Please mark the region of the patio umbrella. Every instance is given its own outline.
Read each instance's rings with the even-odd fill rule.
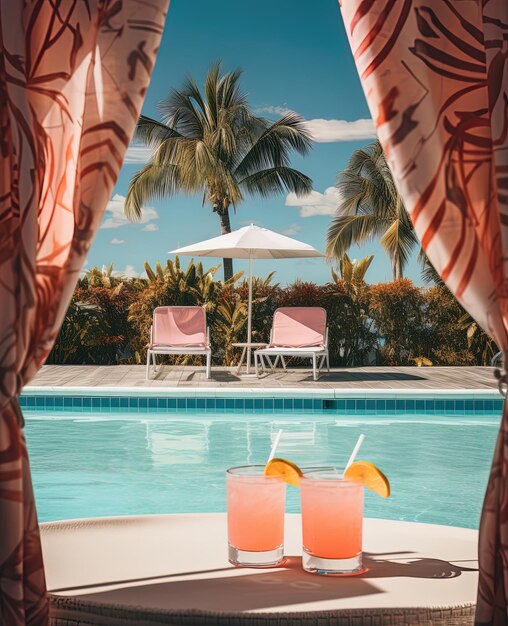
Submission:
[[[265,228],[252,224],[230,233],[171,251],[172,254],[191,256],[249,259],[249,278],[247,348],[247,374],[250,374],[252,321],[252,286],[253,264],[254,259],[275,259],[290,258],[323,257],[324,255],[309,245]]]

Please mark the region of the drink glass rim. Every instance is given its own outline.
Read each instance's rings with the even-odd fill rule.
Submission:
[[[364,485],[344,478],[343,477],[344,468],[326,467],[319,468],[311,468],[304,471],[300,481],[309,484],[319,484],[333,487],[357,487],[363,489]]]
[[[274,481],[278,482],[282,481],[282,475],[265,476],[264,473],[265,464],[251,464],[247,465],[235,466],[227,469],[226,472],[227,476],[233,478],[243,480],[253,480],[265,482],[266,481]]]

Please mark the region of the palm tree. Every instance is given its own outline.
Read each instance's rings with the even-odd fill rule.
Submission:
[[[339,196],[339,205],[328,230],[327,239],[327,257],[340,260],[352,244],[360,244],[378,237],[391,260],[393,279],[403,278],[403,270],[418,241],[408,214],[397,190],[380,143],[376,141],[365,148],[354,152],[345,170],[339,174],[337,185]]]
[[[153,155],[148,163],[132,177],[125,203],[125,213],[131,219],[139,218],[144,204],[152,198],[164,198],[181,192],[189,194],[202,193],[203,205],[207,202],[219,217],[221,234],[231,232],[229,208],[235,209],[247,193],[265,198],[274,193],[293,192],[300,196],[312,191],[312,180],[301,172],[290,167],[290,155],[293,151],[305,156],[311,147],[311,137],[305,126],[303,118],[292,111],[273,123],[254,115],[239,85],[240,71],[222,73],[218,62],[207,72],[203,96],[194,79],[189,77],[181,89],[174,89],[160,105],[162,122],[143,116],[138,121],[135,137],[154,149]],[[224,276],[227,281],[233,276],[232,259],[224,259]]]
[[[432,283],[437,286],[442,287],[446,286],[443,280],[438,272],[432,264],[430,260],[425,253],[422,248],[418,255],[418,260],[421,266],[423,280],[427,283]]]
[[[332,268],[332,277],[336,283],[342,280],[348,285],[354,287],[365,284],[365,275],[372,262],[374,255],[367,256],[359,260],[351,260],[347,253],[344,253],[342,257],[339,261],[339,267],[340,277]]]

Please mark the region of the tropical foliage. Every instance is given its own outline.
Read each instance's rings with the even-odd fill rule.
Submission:
[[[169,197],[177,193],[201,194],[203,205],[208,204],[219,217],[222,234],[231,232],[229,208],[236,209],[247,194],[263,197],[290,192],[302,195],[312,191],[312,180],[289,165],[292,152],[305,156],[311,147],[311,138],[302,118],[292,111],[272,123],[254,114],[240,88],[241,71],[222,73],[219,62],[208,71],[202,94],[193,77],[188,78],[180,89],[173,89],[160,106],[162,122],[142,115],[137,124],[136,137],[154,150],[149,162],[132,177],[125,204],[125,212],[130,219],[140,218],[143,205],[152,199]],[[227,281],[233,277],[232,259],[224,259],[224,276]]]
[[[48,358],[47,363],[79,363],[112,364],[132,361],[134,357],[131,326],[128,319],[129,308],[136,298],[140,288],[138,281],[121,279],[110,276],[109,286],[103,286],[103,282],[97,279],[100,270],[94,268],[93,281],[88,275],[79,281],[53,349]]]
[[[407,279],[371,286],[364,281],[371,258],[352,262],[346,255],[330,282],[324,285],[298,281],[284,288],[274,282],[272,274],[267,279],[255,278],[253,282],[253,340],[268,341],[274,310],[281,306],[322,306],[328,311],[330,354],[332,365],[347,367],[371,364],[404,365],[464,365],[487,364],[497,348],[484,332],[471,320],[446,287],[437,285],[430,288],[418,288]],[[215,365],[235,365],[239,356],[232,343],[246,340],[248,284],[239,273],[227,282],[215,279],[219,266],[207,270],[192,261],[184,269],[178,259],[154,267],[146,266],[147,279],[119,279],[112,268],[92,269],[79,282],[48,363],[99,364],[144,363],[154,307],[162,305],[205,305],[212,338],[213,361]],[[196,363],[200,357],[182,357],[179,362]]]
[[[380,143],[376,141],[370,145],[354,152],[349,161],[347,166],[338,176],[337,188],[339,201],[337,210],[328,229],[327,242],[327,255],[339,261],[352,245],[359,244],[378,238],[390,258],[394,280],[402,279],[404,269],[412,252],[419,244],[411,222],[395,184]]]
[[[369,289],[368,297],[369,301],[369,313],[373,320],[379,340],[379,352],[383,363],[388,365],[413,364],[415,359],[422,356],[431,357],[432,348],[427,335],[425,296],[424,291],[418,288],[408,279],[401,279],[390,283],[373,285]]]
[[[342,338],[332,350],[333,360],[340,365],[361,365],[375,359],[376,336],[373,325],[373,320],[369,313],[369,306],[368,297],[369,289],[365,281],[365,276],[374,256],[366,257],[358,261],[352,261],[345,253],[339,263],[339,275],[332,269],[332,276],[334,283],[334,293],[337,300],[333,318],[329,323],[333,334]]]
[[[145,349],[149,336],[153,311],[157,306],[172,305],[189,306],[196,305],[205,307],[209,321],[214,319],[216,311],[222,292],[231,288],[236,280],[240,279],[241,272],[224,283],[213,278],[220,267],[220,264],[208,270],[204,270],[202,263],[196,264],[191,260],[185,270],[181,266],[178,256],[174,262],[169,259],[163,268],[158,262],[154,271],[146,262],[145,267],[148,278],[146,288],[139,293],[135,301],[130,305],[128,320],[133,331],[132,343],[137,362],[143,361],[145,357]]]

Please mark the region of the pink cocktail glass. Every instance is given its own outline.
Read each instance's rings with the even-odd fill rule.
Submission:
[[[283,560],[284,540],[284,519],[286,484],[280,477],[267,477],[263,474],[265,465],[252,465],[227,469],[227,509],[229,560],[232,564],[253,567],[270,567],[278,564]]]
[[[338,575],[350,575],[362,572],[362,549],[363,501],[364,489],[362,485],[341,479],[342,471],[331,469],[322,469],[305,472],[301,480],[301,498],[303,549],[303,566],[306,571],[319,574]]]

